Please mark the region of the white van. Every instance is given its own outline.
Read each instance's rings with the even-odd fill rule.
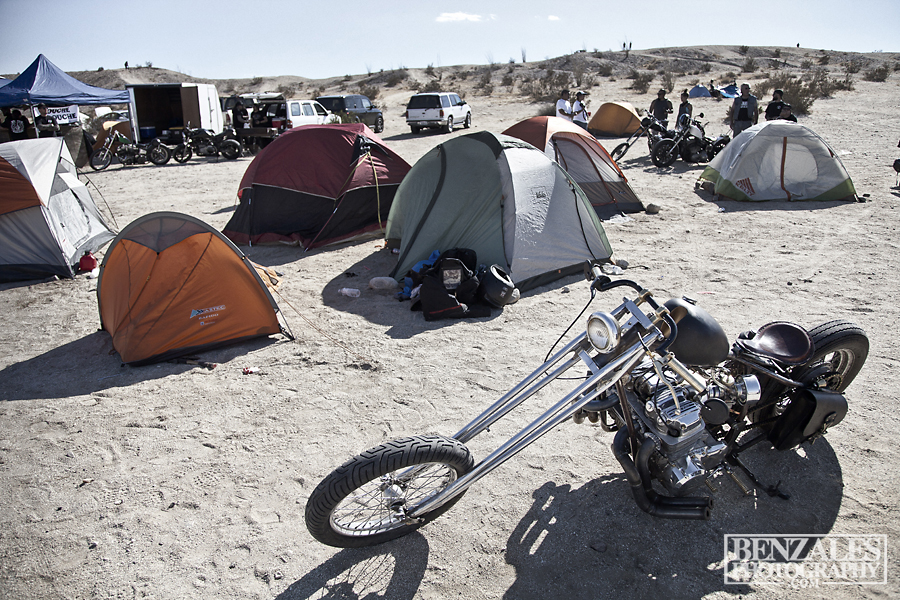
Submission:
[[[462,124],[465,129],[471,127],[471,110],[468,104],[455,93],[419,93],[410,98],[405,116],[412,133],[417,133],[424,128],[441,128],[448,132],[452,132],[454,126]]]

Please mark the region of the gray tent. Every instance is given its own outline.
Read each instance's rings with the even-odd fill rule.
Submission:
[[[479,264],[498,264],[508,272],[520,290],[524,291],[580,270],[584,261],[609,259],[612,251],[599,219],[581,188],[559,166],[530,144],[508,136],[485,131],[458,137],[436,147],[420,159],[406,176],[396,193],[387,224],[386,235],[389,245],[400,247],[399,263],[391,275],[401,279],[415,263],[425,259],[434,251],[460,247],[475,250]]]
[[[81,256],[86,252],[94,252],[115,237],[100,214],[94,201],[87,189],[79,180],[70,154],[61,138],[42,138],[0,144],[0,281],[26,280],[54,275],[73,278]]]

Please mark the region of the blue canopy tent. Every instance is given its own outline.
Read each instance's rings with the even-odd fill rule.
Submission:
[[[50,106],[127,104],[129,100],[128,92],[124,90],[110,90],[88,85],[70,76],[60,69],[41,54],[30,66],[15,79],[0,88],[0,107],[31,105],[44,103]]]
[[[689,97],[693,98],[700,97],[711,97],[711,93],[705,86],[701,85],[695,85],[689,92]]]

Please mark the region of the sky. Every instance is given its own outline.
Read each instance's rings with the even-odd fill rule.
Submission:
[[[149,64],[202,78],[219,79],[290,75],[316,79],[370,73],[404,67],[420,68],[458,65],[537,61],[583,50],[620,50],[624,42],[634,49],[705,45],[793,46],[799,42],[803,48],[865,52],[900,52],[900,0],[754,0],[748,3],[725,0],[646,0],[642,2],[498,1],[369,1],[318,2],[283,0],[179,0],[91,0],[83,3],[65,0],[0,0],[0,74],[18,74],[41,53],[66,72]]]

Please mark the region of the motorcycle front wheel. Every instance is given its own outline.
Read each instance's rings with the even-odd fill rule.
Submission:
[[[325,478],[310,495],[305,510],[306,527],[315,539],[327,545],[345,548],[375,545],[406,535],[441,515],[456,503],[463,494],[456,496],[443,505],[413,521],[405,518],[405,514],[441,491],[473,468],[474,461],[466,446],[454,439],[433,435],[409,437],[384,443],[349,460]]]
[[[192,157],[192,150],[189,145],[179,144],[175,149],[172,154],[175,161],[182,164],[188,162]]]
[[[610,155],[614,161],[618,161],[623,158],[629,147],[628,143],[622,143],[615,147]]]
[[[670,139],[663,139],[655,143],[651,152],[651,159],[654,165],[660,168],[671,166],[678,157],[678,149],[674,140]]]
[[[240,143],[235,140],[229,139],[223,142],[220,148],[220,152],[225,159],[232,160],[236,159],[241,155],[242,147]]]
[[[149,149],[148,153],[148,157],[151,163],[160,166],[168,163],[171,157],[170,151],[166,146],[159,144]]]
[[[110,165],[112,158],[112,152],[105,146],[100,148],[92,154],[89,161],[91,168],[98,171],[106,169]]]

